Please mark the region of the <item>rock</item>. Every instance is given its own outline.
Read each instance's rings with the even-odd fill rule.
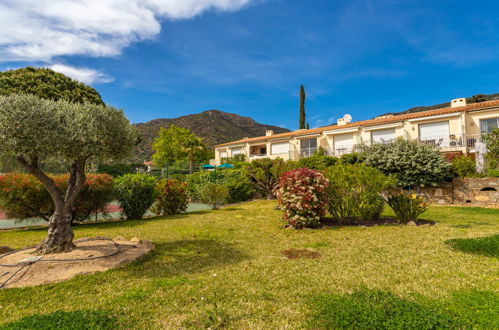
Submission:
[[[426,227],[432,226],[428,223],[426,223],[424,224],[420,225]]]
[[[407,226],[417,226],[417,224],[413,221],[409,221],[407,224]]]
[[[1,254],[13,251],[15,249],[12,249],[7,246],[0,246],[0,254]]]
[[[80,242],[89,240],[88,239],[88,237],[80,237],[82,238],[77,238],[79,239],[75,240],[75,242]]]
[[[113,238],[113,241],[125,241],[126,239],[122,236],[115,236],[117,237]]]
[[[132,237],[134,238],[130,239],[130,242],[135,244],[139,244],[142,243],[142,240],[137,237]]]
[[[154,246],[151,242],[147,240],[143,240],[142,243],[142,244],[146,246],[146,247],[153,248]]]

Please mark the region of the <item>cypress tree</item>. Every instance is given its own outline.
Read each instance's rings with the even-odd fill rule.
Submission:
[[[300,112],[299,125],[299,129],[305,129],[306,127],[306,123],[305,102],[305,96],[306,98],[304,87],[305,86],[301,85],[300,92]]]

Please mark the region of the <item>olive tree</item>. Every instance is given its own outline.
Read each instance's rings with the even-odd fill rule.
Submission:
[[[74,248],[71,224],[71,210],[86,180],[85,169],[88,160],[95,157],[102,158],[121,158],[127,155],[132,149],[136,140],[137,133],[124,115],[123,111],[104,105],[71,103],[62,100],[54,101],[40,98],[35,95],[21,95],[0,96],[0,155],[12,155],[30,173],[40,180],[54,202],[55,210],[49,220],[47,236],[37,248],[40,253],[52,253],[69,251]],[[40,162],[48,158],[64,159],[70,163],[70,173],[66,191],[60,191],[56,184],[40,167]]]

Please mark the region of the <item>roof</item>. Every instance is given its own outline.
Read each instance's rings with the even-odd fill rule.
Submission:
[[[331,125],[313,129],[303,129],[285,133],[276,134],[269,136],[263,136],[238,140],[222,144],[216,145],[215,148],[226,147],[235,144],[248,143],[272,140],[282,138],[289,138],[298,137],[311,134],[320,133],[327,131],[332,131],[337,129],[341,129],[359,127],[366,127],[392,123],[413,119],[454,113],[488,108],[490,107],[499,106],[499,100],[492,100],[489,101],[474,103],[464,106],[451,108],[451,107],[398,115],[382,118],[377,118],[369,120],[359,121],[340,126],[336,125]]]

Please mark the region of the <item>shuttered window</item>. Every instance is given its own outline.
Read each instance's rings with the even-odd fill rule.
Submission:
[[[271,146],[271,153],[272,155],[285,154],[289,153],[289,142],[284,142],[280,143],[273,143]]]

